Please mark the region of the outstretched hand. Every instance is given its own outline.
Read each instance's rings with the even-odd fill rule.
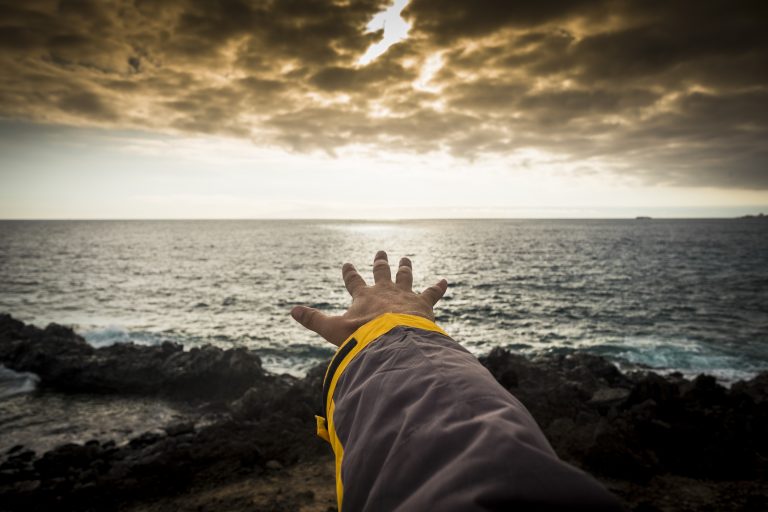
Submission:
[[[373,265],[374,285],[369,287],[351,263],[345,263],[342,267],[342,274],[345,285],[353,300],[347,311],[339,316],[329,316],[316,309],[303,306],[295,306],[291,311],[292,317],[306,328],[315,332],[334,345],[338,346],[357,329],[369,321],[385,313],[398,313],[415,315],[434,321],[433,307],[446,292],[448,284],[445,279],[419,293],[412,292],[413,277],[411,261],[405,257],[401,259],[394,284],[392,280],[386,252],[380,250],[375,256]]]

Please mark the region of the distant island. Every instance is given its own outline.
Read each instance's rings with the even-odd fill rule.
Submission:
[[[742,219],[761,219],[768,218],[762,212],[756,215],[745,215],[737,218]]]
[[[634,219],[639,220],[650,220],[653,218],[649,216],[638,216]]]

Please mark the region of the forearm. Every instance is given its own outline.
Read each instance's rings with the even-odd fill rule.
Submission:
[[[584,509],[617,508],[611,496],[591,478],[559,461],[532,417],[521,403],[500,386],[473,356],[430,321],[417,317],[387,314],[379,317],[356,331],[340,349],[326,376],[326,412],[328,435],[337,459],[337,488],[344,510],[488,510],[494,506],[530,503],[554,507],[584,503]]]

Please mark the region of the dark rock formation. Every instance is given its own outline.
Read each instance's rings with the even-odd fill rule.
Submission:
[[[9,454],[0,466],[0,510],[100,510],[118,508],[123,504],[176,494],[193,485],[215,485],[246,475],[261,475],[270,461],[272,467],[293,465],[317,456],[325,446],[311,438],[306,423],[282,422],[279,413],[268,422],[244,422],[225,420],[202,429],[168,434],[144,434],[119,447],[113,442],[90,441],[84,444],[65,444],[36,458],[33,452],[22,450]]]
[[[140,394],[185,399],[205,400],[238,398],[246,390],[268,379],[257,355],[244,348],[222,350],[211,345],[185,351],[181,345],[169,343],[151,347],[125,343],[95,349],[69,328],[54,324],[42,329],[22,323],[3,313],[0,317],[0,363],[16,371],[33,372],[40,377],[42,387],[64,392]]]
[[[53,324],[43,331],[0,315],[0,362],[14,369],[38,373],[45,389],[69,392],[138,393],[183,399],[203,399],[216,405],[217,418],[198,425],[188,420],[167,425],[163,432],[145,432],[122,446],[106,439],[65,445],[41,455],[17,445],[0,457],[0,510],[110,510],[152,501],[154,510],[174,510],[172,498],[193,488],[216,488],[244,478],[269,478],[277,472],[288,472],[330,457],[329,447],[314,436],[314,413],[318,411],[325,365],[314,368],[304,379],[265,374],[254,354],[244,350],[222,350],[209,347],[186,352],[176,345],[149,347],[126,345],[94,349],[70,330]],[[584,353],[549,355],[531,360],[498,348],[480,360],[498,381],[528,407],[561,458],[596,475],[633,510],[768,510],[768,436],[768,372],[727,389],[707,375],[689,381],[678,374],[667,377],[648,372],[625,374],[603,358]],[[293,510],[313,493],[300,486],[280,488],[281,510]],[[245,498],[234,510],[249,510],[253,503]]]
[[[713,377],[702,375],[691,381],[678,376],[665,377],[652,373],[623,374],[603,358],[583,353],[556,355],[530,360],[497,348],[481,360],[497,379],[523,402],[537,420],[560,457],[600,477],[645,485],[662,475],[698,480],[711,481],[711,488],[728,487],[729,483],[738,482],[764,482],[768,473],[768,442],[765,434],[768,430],[768,372],[748,381],[734,384],[730,390],[718,384]],[[760,503],[768,511],[768,485],[751,495],[746,490],[741,503],[730,502],[727,509],[736,510],[748,503]],[[623,495],[630,503],[639,497]]]

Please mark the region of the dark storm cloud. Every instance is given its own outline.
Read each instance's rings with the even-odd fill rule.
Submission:
[[[113,120],[118,117],[113,110],[104,104],[98,95],[88,92],[78,92],[76,93],[64,95],[58,102],[58,106],[64,111],[79,115],[96,119]]]
[[[508,1],[502,0],[476,0],[469,2],[462,0],[413,0],[403,13],[413,20],[417,29],[432,36],[437,43],[448,44],[458,39],[469,39],[486,36],[501,30],[512,28],[530,30],[544,24],[560,20],[566,20],[571,16],[587,11],[594,15],[603,12],[606,3],[589,0]]]
[[[388,3],[377,0],[155,0],[73,1],[37,0],[0,2],[0,117],[30,121],[226,135],[252,139],[256,144],[279,145],[293,150],[335,153],[348,145],[366,146],[372,151],[445,152],[466,160],[507,157],[522,149],[537,149],[579,169],[591,162],[656,183],[768,189],[768,111],[768,32],[764,28],[768,12],[765,2],[606,0],[500,1],[412,0],[402,15],[413,25],[408,38],[365,67],[356,62],[381,33],[364,33],[368,21]],[[425,63],[439,54],[443,64],[428,81],[423,75]]]
[[[422,41],[431,42],[435,50],[442,49],[447,63],[437,78],[444,87],[442,94],[453,110],[484,115],[483,133],[473,138],[481,154],[489,143],[510,150],[521,147],[536,147],[573,159],[600,158],[625,164],[623,172],[632,172],[654,182],[758,188],[768,188],[768,163],[765,158],[768,123],[765,109],[768,86],[768,31],[763,30],[768,11],[764,2],[682,2],[678,1],[566,2],[555,8],[556,2],[483,2],[468,4],[456,1],[414,0],[407,9]],[[469,154],[475,151],[468,143],[461,149]]]

